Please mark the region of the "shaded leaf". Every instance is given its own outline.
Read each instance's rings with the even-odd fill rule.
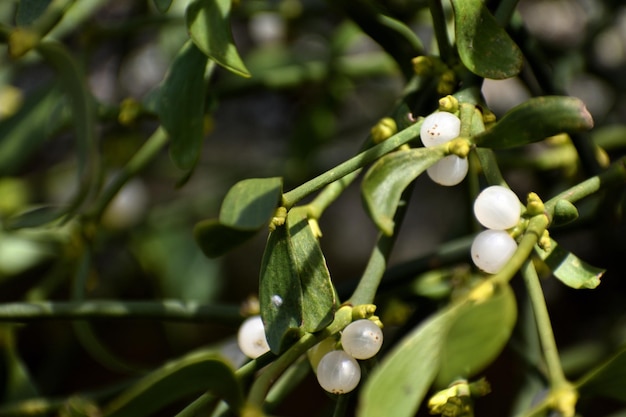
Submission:
[[[103,415],[107,417],[140,417],[150,415],[175,401],[196,393],[208,391],[225,400],[235,410],[240,408],[243,400],[241,388],[232,368],[218,355],[213,352],[202,352],[188,355],[180,359],[173,361],[150,373],[109,403],[104,410]]]
[[[44,13],[47,8],[52,0],[20,0],[18,4],[16,16],[16,24],[19,26],[27,26],[31,24]]]
[[[0,375],[2,379],[0,383],[4,391],[0,393],[0,397],[4,403],[15,402],[32,398],[37,397],[38,393],[36,387],[28,369],[17,351],[14,330],[12,326],[4,325],[0,330],[0,344],[2,351],[0,358]]]
[[[503,285],[495,294],[485,301],[465,304],[460,310],[454,319],[446,336],[444,345],[440,352],[441,358],[441,366],[435,383],[442,389],[458,378],[469,378],[482,370],[498,356],[510,338],[517,316],[517,310],[515,296],[509,285]]]
[[[474,141],[478,146],[492,148],[505,148],[518,146],[539,141],[559,133],[571,133],[588,130],[593,127],[593,119],[582,101],[574,97],[562,96],[545,96],[532,98],[510,110],[493,127],[474,137]]]
[[[456,315],[456,308],[442,310],[432,316],[411,332],[390,352],[386,356],[373,371],[365,383],[360,394],[357,415],[361,417],[378,417],[383,416],[406,417],[414,416],[433,381],[439,368],[441,349],[448,329]]]
[[[394,225],[393,218],[400,201],[402,193],[410,183],[429,167],[435,163],[444,156],[444,150],[438,146],[431,148],[421,148],[397,151],[386,155],[381,158],[369,169],[362,182],[362,193],[365,204],[371,218],[381,231],[388,236],[393,234]]]
[[[181,49],[172,64],[160,88],[157,109],[162,124],[170,137],[170,156],[177,167],[183,170],[191,170],[198,160],[204,135],[204,103],[206,87],[204,76],[207,60],[206,56],[199,51],[192,42],[188,41]]]
[[[456,43],[459,55],[463,63],[471,72],[484,78],[497,79],[504,79],[513,77],[520,72],[523,62],[523,56],[519,48],[506,32],[497,22],[481,0],[452,0],[454,11]]]
[[[278,177],[270,178],[255,178],[243,180],[234,185],[227,194],[222,203],[219,216],[220,222],[224,225],[241,230],[257,230],[266,225],[273,215],[279,203],[282,192],[282,178]]]
[[[196,224],[193,231],[195,240],[205,255],[210,258],[214,258],[223,255],[253,237],[258,231],[242,230],[236,229],[222,224],[216,219],[207,219]]]
[[[624,388],[626,385],[626,348],[622,348],[620,351],[600,365],[583,376],[575,385],[582,396],[590,395],[606,397],[626,402],[626,391]]]
[[[550,239],[550,249],[546,251],[537,246],[535,251],[551,270],[555,277],[568,286],[575,289],[585,288],[590,289],[596,288],[600,284],[602,276],[606,270],[589,265],[570,252],[564,249],[555,241]]]
[[[168,11],[173,1],[174,0],[153,0],[156,7],[159,12],[164,13]]]
[[[193,41],[201,51],[217,63],[235,74],[246,77],[251,76],[240,57],[235,46],[231,31],[229,18],[230,14],[231,0],[215,0],[211,1],[197,0],[189,4],[186,15],[186,21],[189,32]]]

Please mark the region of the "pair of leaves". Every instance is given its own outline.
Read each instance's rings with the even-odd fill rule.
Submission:
[[[396,417],[409,417],[415,414],[433,382],[441,388],[459,377],[469,377],[479,372],[496,358],[508,340],[516,321],[517,311],[513,291],[508,285],[504,285],[489,299],[479,302],[468,302],[451,306],[433,315],[405,337],[383,360],[366,381],[361,394],[358,412],[358,417],[377,417],[383,415],[392,415]]]
[[[324,257],[317,238],[309,223],[305,207],[295,207],[288,212],[285,225],[277,228],[270,234],[263,258],[261,268],[259,293],[261,312],[265,326],[268,343],[273,352],[278,353],[281,349],[285,336],[292,332],[304,331],[313,332],[321,330],[333,320],[336,303],[336,295]]]
[[[270,178],[255,178],[243,180],[232,186],[221,205],[219,219],[210,219],[199,222],[194,229],[194,235],[198,244],[206,256],[212,258],[220,256],[249,239],[265,226],[274,214],[282,195],[282,179],[278,177]]]
[[[389,236],[393,234],[394,228],[393,218],[401,199],[402,192],[422,173],[444,156],[444,148],[434,147],[432,148],[419,148],[407,150],[400,150],[386,155],[381,158],[369,169],[362,182],[362,195],[369,214],[377,226],[385,235]]]
[[[103,411],[104,417],[141,417],[150,415],[175,401],[195,393],[199,394],[207,391],[224,400],[236,411],[243,406],[243,395],[237,378],[230,365],[214,352],[201,352],[188,355],[180,359],[171,362],[145,376],[135,384],[111,401]]]

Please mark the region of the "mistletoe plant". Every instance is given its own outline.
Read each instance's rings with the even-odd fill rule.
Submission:
[[[33,286],[22,301],[0,304],[0,319],[11,324],[49,319],[72,321],[77,340],[94,358],[119,372],[136,372],[106,348],[93,329],[93,319],[141,319],[241,325],[237,342],[250,361],[228,360],[216,346],[197,348],[103,390],[51,398],[40,388],[19,354],[17,326],[2,326],[3,387],[0,416],[70,415],[114,417],[160,415],[266,416],[310,414],[280,406],[302,393],[292,391],[308,377],[320,383],[313,388],[330,397],[330,408],[314,415],[374,417],[408,417],[424,411],[445,416],[471,416],[499,395],[514,416],[578,415],[594,398],[603,397],[626,403],[626,351],[623,346],[573,379],[565,372],[558,350],[539,275],[549,275],[571,289],[596,289],[605,270],[587,264],[552,237],[555,231],[583,226],[616,200],[599,198],[622,190],[626,179],[626,159],[609,160],[591,138],[593,119],[582,100],[561,93],[518,13],[516,1],[461,0],[416,2],[330,1],[332,21],[346,21],[333,48],[332,65],[311,61],[303,63],[276,54],[278,62],[258,64],[266,49],[246,55],[236,49],[231,26],[264,8],[287,19],[316,13],[317,4],[210,0],[133,2],[139,11],[132,20],[89,26],[106,1],[24,0],[5,5],[0,33],[9,60],[3,70],[0,171],[11,179],[2,184],[2,243],[21,244],[29,258],[10,277],[50,269],[49,279]],[[371,130],[356,155],[296,186],[282,173],[239,180],[225,194],[217,217],[198,221],[193,230],[196,244],[209,259],[222,258],[246,242],[267,235],[259,270],[258,307],[174,299],[149,301],[87,298],[90,286],[104,268],[99,255],[121,238],[111,235],[106,217],[123,191],[155,162],[167,145],[185,201],[184,186],[198,175],[203,145],[223,98],[256,88],[287,89],[310,83],[330,84],[334,78],[355,79],[361,75],[394,75],[404,86],[388,115],[370,120]],[[76,48],[95,45],[108,36],[124,36],[147,27],[178,28],[176,51],[162,80],[143,96],[106,104],[90,88],[85,67],[65,40],[74,39]],[[477,220],[431,254],[394,269],[389,258],[407,215],[414,182],[423,174],[442,186],[471,195],[471,203],[459,212],[473,212]],[[324,256],[324,215],[345,191],[359,183],[363,207],[379,234],[359,279],[339,284]],[[19,178],[34,150],[43,149],[46,137],[75,139],[75,187],[64,204],[27,204]],[[575,151],[567,163],[578,166],[577,183],[555,180],[549,192],[537,189],[520,198],[506,180],[506,156],[537,143],[559,143],[557,150]],[[498,118],[481,92],[485,80],[501,80],[518,77],[537,93]],[[503,400],[500,387],[485,376],[505,350],[521,340],[530,348],[516,355],[526,371],[516,393]],[[141,132],[147,126],[154,130],[119,168],[106,151],[103,130]],[[20,79],[20,69],[44,65],[55,69],[54,80],[43,88],[20,91],[9,84]],[[383,52],[365,63],[341,54],[352,36],[370,37]],[[146,258],[179,277],[190,261],[175,263],[170,252]],[[411,24],[426,21],[434,40],[427,49]],[[70,281],[68,300],[50,301],[62,282]],[[546,162],[560,164],[547,146],[539,148]],[[532,318],[518,314],[518,303],[531,306]],[[585,208],[580,221],[578,207],[589,200],[604,203]],[[617,136],[615,148],[625,143],[623,128]],[[419,297],[396,296],[402,291],[417,292]],[[314,110],[329,114],[324,105]]]

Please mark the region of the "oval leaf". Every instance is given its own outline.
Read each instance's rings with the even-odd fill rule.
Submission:
[[[174,0],[153,0],[155,5],[157,9],[160,13],[166,13],[169,9],[173,1]]]
[[[410,183],[428,168],[444,156],[444,150],[440,147],[431,147],[397,151],[384,156],[377,161],[369,170],[362,181],[362,193],[365,204],[370,216],[374,222],[383,233],[389,236],[393,234],[394,224],[393,218],[400,201],[402,193]]]
[[[237,379],[231,367],[214,352],[202,352],[188,355],[180,359],[171,362],[147,375],[108,404],[104,411],[103,415],[107,417],[140,417],[149,415],[169,404],[190,394],[208,391],[225,400],[235,411],[242,406],[242,393]]]
[[[536,246],[535,251],[551,270],[555,277],[568,286],[575,289],[579,289],[583,288],[590,289],[594,289],[600,284],[602,276],[606,270],[589,265],[570,252],[564,249],[555,241],[551,239],[549,251]]]
[[[17,4],[16,23],[19,26],[26,26],[31,24],[41,16],[45,12],[52,0],[22,0]]]
[[[195,240],[205,255],[210,258],[214,258],[223,255],[253,237],[258,231],[248,231],[236,229],[222,224],[216,219],[207,219],[196,224],[193,231]]]
[[[195,165],[199,156],[204,135],[204,106],[206,86],[204,76],[207,60],[206,56],[199,51],[192,42],[188,41],[180,50],[162,84],[159,91],[157,111],[163,126],[169,135],[171,143],[170,152],[171,157],[176,166],[183,170],[191,170]]]
[[[517,312],[515,296],[509,285],[503,285],[495,294],[485,301],[474,303],[468,303],[461,308],[447,333],[444,346],[441,350],[441,366],[436,379],[436,385],[442,388],[447,387],[450,383],[459,378],[468,378],[479,372],[492,362],[500,353],[509,339],[517,318]]]
[[[290,249],[293,264],[299,277],[302,290],[302,308],[303,329],[308,332],[318,331],[326,327],[333,320],[336,303],[335,292],[328,268],[317,238],[313,232],[308,220],[305,208],[293,208],[288,214],[287,223],[289,236],[291,244]]]
[[[279,203],[282,192],[282,178],[278,177],[271,178],[255,178],[243,180],[235,184],[229,191],[224,199],[220,211],[219,219],[222,224],[240,230],[257,230],[266,225],[273,215]]]
[[[574,97],[560,96],[544,96],[530,99],[512,109],[499,121],[493,127],[474,137],[474,141],[478,146],[490,148],[505,148],[518,146],[539,141],[559,133],[573,133],[588,130],[593,127],[593,119],[582,101]]]
[[[187,26],[193,41],[201,51],[217,63],[235,74],[246,77],[251,76],[240,57],[235,46],[231,31],[229,19],[230,14],[231,0],[215,0],[211,1],[197,0],[189,4],[186,15]]]
[[[454,11],[456,43],[459,55],[463,63],[471,72],[484,78],[497,79],[504,79],[516,76],[520,72],[523,62],[523,56],[519,48],[502,27],[500,27],[495,19],[484,5],[482,0],[452,0]]]
[[[626,391],[624,388],[626,385],[626,348],[623,348],[618,352],[599,366],[592,370],[574,384],[582,396],[589,395],[594,395],[611,398],[622,401],[626,401]]]
[[[381,362],[372,372],[361,391],[357,413],[358,417],[378,417],[382,416],[405,417],[414,416],[433,381],[437,373],[440,361],[440,352],[448,329],[456,315],[456,309],[446,309],[429,318],[404,338]]]

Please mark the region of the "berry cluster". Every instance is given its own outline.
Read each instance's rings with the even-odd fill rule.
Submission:
[[[335,341],[331,338],[324,340],[309,351],[309,358],[313,367],[316,371],[318,382],[323,389],[333,394],[345,394],[355,389],[361,379],[361,370],[357,361],[371,358],[380,350],[383,340],[383,334],[377,324],[370,320],[361,319],[353,322],[346,326],[341,335],[341,343],[343,350],[335,350]]]
[[[517,243],[506,230],[515,227],[520,220],[521,208],[520,201],[514,192],[504,186],[490,186],[483,190],[476,198],[473,209],[476,219],[487,229],[476,236],[471,247],[471,256],[475,265],[485,272],[493,274],[499,272],[509,260],[517,249]]]
[[[420,137],[425,147],[431,147],[443,144],[452,140],[458,137],[460,133],[461,122],[459,118],[451,113],[442,111],[431,114],[424,119],[420,131]],[[461,182],[465,177],[468,171],[468,162],[466,158],[462,158],[456,155],[448,155],[427,169],[428,176],[435,182],[441,185],[448,186],[452,186]]]

